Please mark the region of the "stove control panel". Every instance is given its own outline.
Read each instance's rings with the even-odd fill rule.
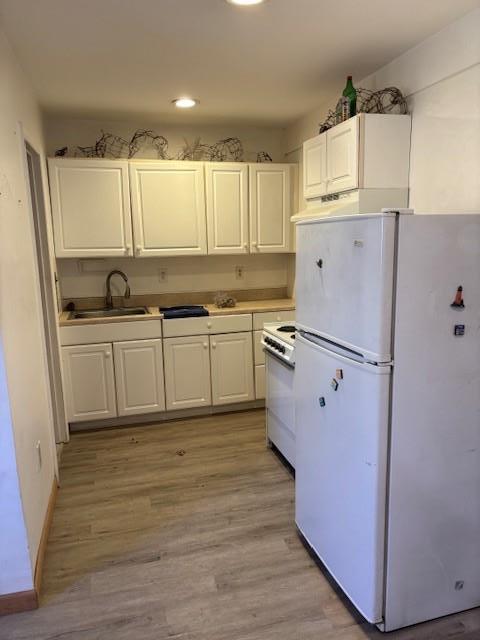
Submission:
[[[267,337],[264,338],[265,343],[280,353],[285,354],[286,350],[285,346],[281,344],[275,340],[267,336]]]

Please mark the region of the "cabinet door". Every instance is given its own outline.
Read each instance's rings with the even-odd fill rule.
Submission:
[[[115,387],[111,344],[97,344],[66,347],[62,347],[62,357],[68,422],[74,422],[110,418],[117,416],[115,396]]]
[[[291,185],[291,166],[287,164],[281,164],[259,163],[250,165],[249,169],[250,175],[250,239],[252,252],[288,252],[290,248]]]
[[[252,332],[242,332],[242,333],[214,335],[210,337],[213,405],[229,404],[254,400],[253,361]]]
[[[327,190],[327,133],[323,133],[307,141],[303,145],[303,184],[304,198],[307,199],[318,197],[326,194]]]
[[[327,131],[327,167],[328,183],[327,187],[328,193],[334,193],[356,188],[358,187],[358,169],[359,139],[358,116],[346,121],[338,125]]]
[[[161,338],[153,340],[144,340],[120,342],[114,343],[114,356],[118,412],[118,416],[134,415],[165,411],[164,382],[162,348]]]
[[[248,253],[249,249],[248,240],[248,165],[240,163],[209,163],[205,165],[208,247],[208,254],[237,254]]]
[[[132,235],[128,172],[128,162],[119,160],[87,159],[61,159],[55,158],[49,160],[49,176],[54,234],[55,252],[57,257],[92,257],[132,255]]]
[[[266,395],[266,364],[255,365],[255,393],[256,399],[265,399]]]
[[[139,257],[187,255],[202,255],[207,253],[203,162],[142,162],[132,161],[130,165],[130,179],[132,199],[132,211],[135,242],[135,255]]]
[[[211,405],[209,338],[205,335],[198,336],[170,338],[164,340],[165,385],[166,393],[166,410],[172,410]]]

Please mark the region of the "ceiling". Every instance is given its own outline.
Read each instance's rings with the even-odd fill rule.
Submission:
[[[133,116],[173,122],[181,120],[211,122],[232,121],[282,126],[296,119],[336,93],[349,72],[357,80],[368,75],[423,39],[478,5],[478,0],[268,0],[261,6],[240,8],[219,0],[0,0],[0,18],[6,34],[34,85],[42,106],[48,112],[75,116],[121,118]],[[171,105],[171,99],[185,94],[198,98],[201,104],[193,110],[181,112]]]

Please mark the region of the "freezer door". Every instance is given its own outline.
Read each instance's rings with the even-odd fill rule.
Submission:
[[[326,219],[311,223],[297,225],[296,304],[297,323],[300,327],[323,336],[362,354],[369,360],[376,362],[389,362],[391,358],[391,331],[394,254],[396,219],[392,213]]]
[[[296,344],[295,396],[296,432],[296,522],[300,531],[342,589],[361,613],[369,622],[376,623],[382,619],[386,482],[386,466],[388,431],[390,367],[359,363],[338,355],[299,337]]]
[[[480,215],[418,215],[401,218],[399,229],[397,295],[394,349],[395,366],[392,388],[392,419],[389,508],[385,627],[386,631],[480,606]],[[452,307],[459,286],[463,287],[464,307]]]

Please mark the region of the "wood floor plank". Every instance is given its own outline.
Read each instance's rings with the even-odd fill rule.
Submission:
[[[296,533],[294,522],[294,484],[291,474],[273,452],[265,447],[263,411],[252,411],[155,425],[77,433],[64,448],[61,471],[62,478],[45,558],[44,587],[40,610],[0,618],[0,640],[380,640],[480,640],[480,610],[474,610],[384,636],[360,618],[310,557]]]

